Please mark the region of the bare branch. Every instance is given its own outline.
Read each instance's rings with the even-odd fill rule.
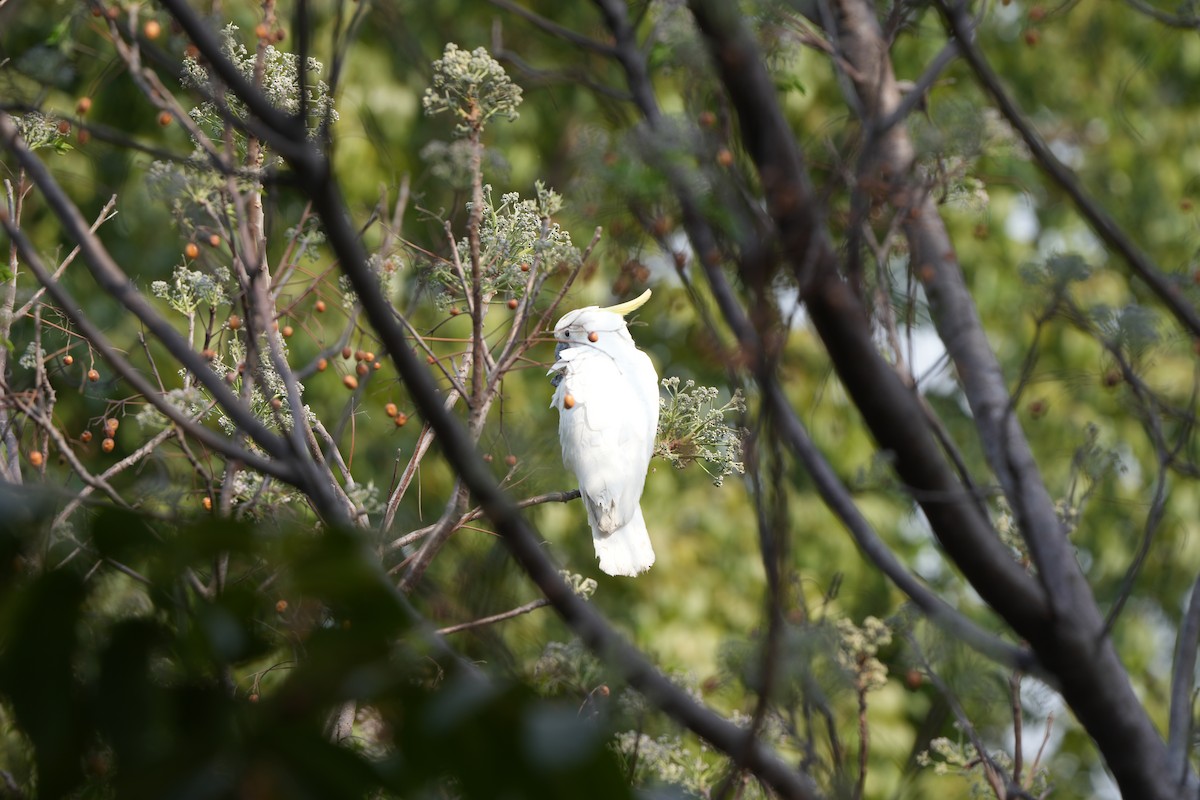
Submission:
[[[489,625],[529,613],[540,608],[550,605],[550,601],[545,598],[540,598],[508,611],[440,629],[436,632],[440,635],[447,635],[475,628]]]
[[[1193,780],[1188,759],[1192,748],[1192,734],[1194,722],[1194,678],[1198,644],[1200,644],[1200,576],[1193,585],[1188,606],[1178,632],[1172,672],[1168,734],[1168,778],[1182,788]]]
[[[963,3],[952,7],[946,0],[938,0],[937,4],[943,16],[947,30],[954,36],[965,59],[1002,114],[1019,134],[1042,169],[1072,200],[1098,237],[1122,256],[1136,274],[1168,308],[1182,326],[1194,337],[1200,337],[1200,311],[1188,303],[1180,288],[1172,283],[1131,239],[1097,201],[1086,192],[1073,172],[1058,159],[1022,113],[1008,94],[975,41],[974,30]]]

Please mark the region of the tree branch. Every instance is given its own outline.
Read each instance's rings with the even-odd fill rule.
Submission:
[[[952,6],[945,0],[937,0],[937,5],[943,16],[946,27],[958,43],[960,51],[984,89],[991,97],[1002,114],[1019,134],[1042,169],[1074,202],[1092,229],[1103,242],[1122,256],[1136,274],[1167,307],[1181,325],[1194,337],[1200,337],[1200,312],[1188,303],[1179,287],[1173,284],[1119,226],[1115,220],[1086,192],[1073,172],[1059,160],[1017,107],[975,41],[974,31],[964,3]]]

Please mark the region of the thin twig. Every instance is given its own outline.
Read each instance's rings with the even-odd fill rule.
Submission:
[[[550,601],[544,598],[540,598],[505,612],[463,623],[438,629],[437,634],[442,635],[447,635],[496,623],[529,613],[533,611],[550,605]]]

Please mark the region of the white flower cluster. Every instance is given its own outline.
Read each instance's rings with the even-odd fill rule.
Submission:
[[[171,389],[164,394],[163,398],[166,402],[191,418],[199,418],[206,407],[203,391],[195,387]],[[136,422],[146,430],[160,430],[168,424],[168,418],[153,405],[145,404],[135,417]]]
[[[615,751],[631,762],[636,758],[637,777],[644,781],[648,778],[655,783],[660,782],[683,788],[692,795],[700,797],[708,796],[712,781],[710,773],[711,767],[702,756],[702,751],[687,747],[680,737],[665,734],[653,737],[643,732],[630,730],[615,735],[613,745]]]
[[[878,649],[891,643],[893,633],[884,622],[873,616],[867,616],[861,628],[848,619],[838,619],[836,626],[839,637],[837,663],[853,677],[856,689],[861,692],[869,692],[881,688],[887,683],[888,668],[877,658]]]
[[[300,113],[302,95],[299,77],[299,58],[294,54],[281,51],[268,44],[264,52],[261,90],[271,104],[283,112],[293,115]],[[304,88],[305,109],[309,119],[323,124],[336,122],[338,117],[328,85],[324,81],[310,77],[323,72],[323,63],[309,57],[306,62],[306,77]],[[255,81],[257,54],[249,51],[237,37],[238,27],[230,22],[221,33],[222,51],[247,81]],[[224,120],[214,103],[205,102],[188,113],[199,124],[206,127],[214,138],[220,138],[224,128]],[[213,92],[212,79],[207,69],[194,57],[187,57],[183,66],[183,84]],[[223,94],[225,104],[234,116],[244,120],[249,116],[246,107],[230,91]],[[313,127],[309,136],[316,136],[320,127]]]
[[[171,308],[186,316],[191,316],[202,303],[211,307],[230,303],[224,287],[232,280],[229,270],[224,267],[218,267],[210,274],[180,266],[173,272],[173,280],[170,285],[165,281],[155,281],[151,283],[151,291],[155,296],[167,301]]]
[[[660,399],[660,411],[655,454],[680,469],[697,462],[706,462],[711,468],[701,465],[712,477],[715,485],[720,486],[727,475],[744,473],[744,464],[741,460],[746,431],[725,421],[726,414],[740,414],[746,410],[745,400],[738,389],[724,405],[716,405],[719,392],[716,388],[696,385],[692,380],[686,381],[681,389],[679,377],[668,377],[661,382],[670,399]]]
[[[15,124],[20,137],[31,151],[48,147],[52,147],[61,152],[66,149],[70,149],[67,138],[56,121],[38,112],[30,112],[15,117]]]
[[[462,134],[480,131],[493,116],[502,116],[512,120],[517,118],[522,92],[521,88],[512,82],[500,64],[482,47],[469,52],[461,49],[454,43],[447,43],[442,57],[434,62],[433,87],[427,88],[422,102],[425,112],[431,116],[448,111],[459,119],[455,129]]]
[[[594,594],[598,587],[597,581],[569,571],[564,569],[559,571],[560,575],[564,580],[572,589],[573,593],[583,599],[588,599]]]
[[[503,194],[500,206],[493,206],[491,186],[484,185],[484,203],[480,233],[480,253],[484,296],[489,297],[499,294],[518,298],[523,296],[531,267],[551,272],[563,265],[576,265],[581,257],[568,232],[550,219],[563,207],[562,197],[539,181],[535,186],[536,198],[523,200],[517,192]],[[426,279],[439,290],[438,301],[444,308],[462,300],[463,282],[451,264],[441,260],[424,264]],[[457,245],[459,261],[465,266],[471,262],[469,240],[464,237]]]
[[[20,366],[26,369],[34,369],[39,361],[44,361],[44,351],[37,347],[36,342],[31,339],[18,362]]]

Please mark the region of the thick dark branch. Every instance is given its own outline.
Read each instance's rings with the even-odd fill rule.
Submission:
[[[1166,749],[1130,685],[1129,678],[1104,632],[1101,616],[1059,523],[1027,443],[1011,411],[1005,380],[986,338],[947,234],[929,195],[911,182],[913,148],[902,128],[894,127],[875,143],[877,171],[891,186],[889,201],[904,214],[914,271],[924,284],[938,330],[956,364],[990,462],[1002,483],[1035,556],[1044,594],[1011,559],[972,498],[967,498],[929,434],[911,392],[879,356],[858,298],[842,280],[802,164],[756,44],[734,6],[699,0],[689,2],[739,117],[739,126],[759,172],[787,257],[798,276],[814,322],[847,389],[883,449],[891,451],[898,474],[915,493],[940,540],[979,593],[1028,640],[1045,668],[1058,676],[1066,699],[1098,745],[1127,796],[1165,798],[1177,796],[1177,789],[1165,778]],[[836,14],[842,55],[851,64],[859,100],[870,120],[886,119],[899,104],[900,95],[872,5],[854,0],[842,0]],[[808,234],[782,227],[796,223]],[[796,241],[810,244],[797,251]]]
[[[565,621],[589,647],[613,664],[629,683],[660,709],[723,752],[734,753],[744,746],[744,731],[693,699],[652,666],[643,654],[619,636],[597,611],[572,592],[542,548],[540,538],[505,492],[497,485],[461,423],[446,410],[434,379],[417,359],[394,312],[366,264],[366,254],[350,220],[329,164],[316,150],[302,142],[302,131],[270,131],[263,136],[296,170],[299,187],[307,194],[323,224],[329,243],[362,303],[364,312],[389,353],[416,406],[441,441],[448,462],[503,537],[520,564]],[[816,797],[814,785],[765,748],[756,744],[743,763],[784,798]],[[162,0],[209,61],[222,59],[215,39],[182,0]],[[266,100],[244,81],[226,81],[256,114]],[[216,72],[225,79],[230,65],[222,65]]]
[[[842,380],[882,449],[892,454],[895,470],[918,499],[940,541],[984,599],[1014,625],[1028,625],[1044,617],[1046,606],[1035,585],[1008,553],[975,503],[954,476],[927,425],[916,397],[877,352],[865,312],[849,286],[837,275],[836,258],[797,147],[779,107],[773,82],[759,55],[756,43],[731,6],[694,0],[690,5],[709,46],[728,94],[738,113],[742,133],[762,179],[769,210],[779,229],[785,253],[800,281],[809,283],[803,296]]]
[[[1053,684],[1058,680],[1048,675],[1037,665],[1036,656],[1027,649],[1014,646],[985,631],[952,607],[904,567],[862,514],[849,492],[812,441],[802,423],[794,414],[781,387],[774,381],[764,387],[764,400],[777,416],[777,431],[805,467],[825,503],[840,519],[864,555],[892,580],[929,619],[974,649],[996,660]]]
[[[1019,134],[1042,169],[1074,202],[1082,215],[1099,238],[1122,256],[1136,274],[1168,308],[1182,326],[1194,337],[1200,337],[1200,312],[1187,301],[1180,288],[1171,281],[1132,240],[1094,198],[1086,192],[1073,172],[1057,158],[1005,90],[999,78],[976,43],[971,21],[963,4],[952,6],[945,0],[938,0],[938,6],[944,17],[947,30],[953,34],[965,59],[1002,114]]]
[[[345,213],[339,190],[326,169],[318,173],[309,173],[305,188],[323,222],[329,242],[359,296],[367,316],[381,338],[413,400],[442,443],[445,456],[505,540],[516,559],[570,627],[593,650],[613,664],[633,687],[666,713],[725,753],[734,753],[744,746],[744,732],[705,706],[699,705],[652,666],[638,650],[626,642],[595,609],[573,594],[541,547],[540,539],[505,492],[497,486],[463,426],[445,409],[433,378],[414,355],[386,299],[377,289],[377,281],[367,268],[365,254]],[[762,746],[755,746],[745,760],[746,766],[783,797],[796,798],[816,797],[816,791],[810,782]]]
[[[866,522],[827,463],[813,445],[792,407],[788,404],[773,372],[760,372],[759,379],[765,397],[771,400],[789,448],[812,473],[826,503],[841,519],[866,556],[876,563],[929,617],[982,652],[1010,664],[1033,662],[1031,655],[984,632],[945,603],[903,568]],[[718,262],[717,238],[686,181],[674,172],[669,163],[662,166],[682,207],[685,228],[719,309],[747,355],[756,359],[761,352],[760,336],[726,280]],[[631,40],[632,30],[625,21],[623,5],[613,0],[596,0],[612,29],[631,90],[652,132],[661,117],[642,57]],[[990,529],[979,528],[978,521],[971,529],[977,531],[981,541],[993,543],[976,548],[970,535],[960,535],[964,555],[990,553],[1000,571],[1016,569],[1007,553],[998,548]],[[1041,601],[1027,589],[1015,589],[1014,606],[1034,614]],[[1031,585],[1025,576],[1012,574],[1012,586]],[[944,495],[962,497],[961,489],[953,488]],[[884,364],[881,369],[893,380],[896,374]],[[810,224],[801,220],[801,228]],[[954,535],[956,527],[947,528]]]

